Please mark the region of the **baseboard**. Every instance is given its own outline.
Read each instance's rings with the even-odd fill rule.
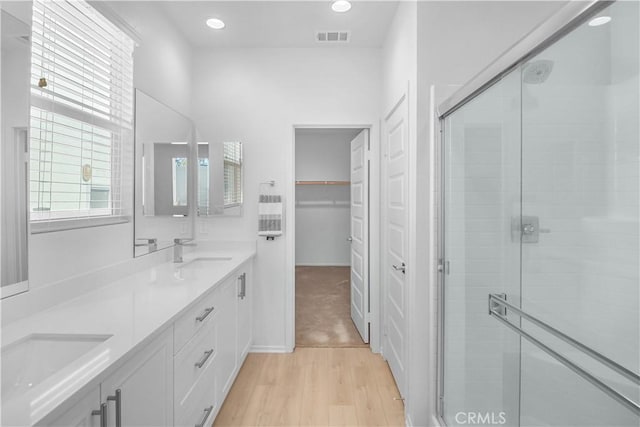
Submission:
[[[405,426],[408,427],[413,427],[413,423],[409,414],[406,414],[406,410],[405,412]]]
[[[290,353],[285,346],[269,346],[257,345],[253,345],[249,350],[250,353]]]
[[[432,415],[432,426],[436,427],[440,427],[443,426],[443,425],[438,417],[439,416],[434,415],[433,417]]]
[[[300,264],[296,264],[296,267],[350,267],[350,263],[302,263]]]

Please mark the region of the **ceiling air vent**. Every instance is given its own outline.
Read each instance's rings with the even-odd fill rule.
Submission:
[[[318,31],[316,34],[316,41],[322,43],[346,43],[350,41],[350,31]]]

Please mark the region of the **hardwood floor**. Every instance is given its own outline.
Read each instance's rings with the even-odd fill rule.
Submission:
[[[404,408],[394,381],[386,362],[367,348],[299,348],[292,354],[249,354],[215,421],[215,426],[404,426]]]

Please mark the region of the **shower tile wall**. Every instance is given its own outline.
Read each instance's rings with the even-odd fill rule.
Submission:
[[[639,270],[638,185],[639,181],[638,78],[638,3],[622,2],[610,8],[611,25],[596,27],[583,26],[535,58],[554,60],[554,69],[546,82],[536,85],[523,84],[523,214],[540,216],[540,227],[550,229],[549,234],[541,234],[538,244],[523,244],[522,304],[524,309],[637,373],[640,363]],[[524,425],[638,425],[637,417],[528,343],[524,343],[522,361],[522,420]],[[537,335],[607,382],[636,400],[640,398],[638,388],[599,364],[594,363],[543,333]]]

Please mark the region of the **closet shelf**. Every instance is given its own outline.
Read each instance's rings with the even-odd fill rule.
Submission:
[[[341,185],[343,186],[350,185],[350,181],[296,181],[296,185]]]

